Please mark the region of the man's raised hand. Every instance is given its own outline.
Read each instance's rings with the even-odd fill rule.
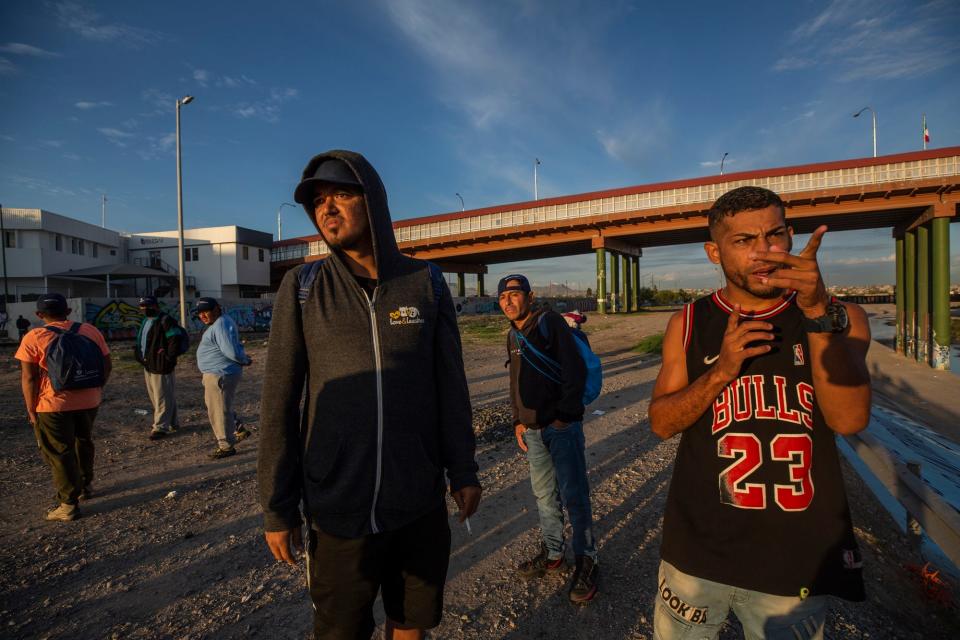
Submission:
[[[817,259],[817,253],[827,229],[826,225],[821,225],[813,233],[805,248],[796,256],[787,253],[783,248],[772,246],[769,251],[755,252],[750,256],[758,260],[778,264],[779,268],[770,277],[762,279],[764,283],[781,289],[792,289],[797,291],[797,305],[806,316],[811,319],[824,315],[830,299],[821,275]]]

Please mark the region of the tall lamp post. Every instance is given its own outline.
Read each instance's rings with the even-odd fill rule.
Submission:
[[[464,212],[465,210],[464,202],[463,198],[459,192],[455,193],[455,194],[459,199],[461,203],[461,211]]]
[[[184,242],[182,195],[180,113],[181,106],[188,104],[194,100],[194,96],[186,96],[176,101],[176,160],[177,182],[178,226],[178,271],[180,306],[180,323],[182,327],[187,328],[185,279]]]
[[[725,158],[729,155],[728,152],[725,152],[722,157],[720,165],[720,170],[719,174],[722,176],[724,173],[724,164]]]
[[[855,118],[859,117],[864,111],[869,110],[872,115],[872,133],[873,153],[873,157],[877,157],[877,114],[870,106],[866,106],[852,116]]]
[[[2,251],[3,281],[3,290],[4,294],[3,303],[0,309],[1,310],[5,311],[7,307],[8,291],[8,277],[5,250],[6,248],[6,234],[3,219],[3,211],[2,204],[0,204],[0,251]]]
[[[297,205],[288,202],[284,202],[278,207],[277,216],[277,220],[278,230],[277,239],[278,241],[282,240],[282,227],[281,212],[283,207],[286,206],[297,208]]]
[[[537,169],[541,162],[538,158],[535,158],[534,169],[534,192],[535,200],[538,200],[538,174]]]

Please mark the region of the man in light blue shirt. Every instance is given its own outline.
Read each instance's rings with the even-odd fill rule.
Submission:
[[[242,367],[250,365],[252,361],[245,353],[236,324],[229,316],[224,314],[216,299],[207,297],[197,299],[196,309],[200,319],[207,327],[204,332],[196,353],[198,367],[203,375],[204,397],[211,425],[219,447],[208,456],[215,460],[236,454],[234,443],[251,435],[248,431],[238,424],[233,408],[235,392],[242,376]]]

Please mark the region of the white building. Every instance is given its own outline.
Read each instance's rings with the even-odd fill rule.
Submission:
[[[32,299],[48,290],[62,292],[68,296],[101,296],[105,294],[104,283],[94,280],[54,277],[72,269],[86,269],[124,262],[124,239],[117,232],[40,209],[6,208],[2,209],[4,235],[3,239],[6,267],[6,274],[0,262],[0,278],[6,275],[6,287],[11,302],[25,298]],[[0,298],[4,291],[0,287]]]
[[[270,252],[272,245],[272,234],[235,226],[204,228],[184,230],[184,272],[187,278],[188,297],[208,296],[230,298],[258,297],[270,289]],[[130,234],[127,240],[128,261],[133,264],[160,269],[172,273],[177,273],[178,244],[177,230]]]

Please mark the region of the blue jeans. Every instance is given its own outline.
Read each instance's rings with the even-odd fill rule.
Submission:
[[[527,430],[523,436],[528,449],[527,454],[530,470],[532,490],[536,498],[544,544],[551,559],[562,556],[564,548],[564,523],[563,506],[567,509],[573,532],[572,545],[575,556],[585,555],[596,559],[597,554],[592,528],[592,514],[586,470],[584,436],[581,422],[575,422],[562,429],[550,426],[540,430]]]
[[[654,620],[654,640],[711,640],[717,638],[722,625],[731,610],[742,624],[745,640],[822,640],[828,597],[824,595],[804,598],[772,595],[722,584],[683,573],[667,562],[660,562]]]

